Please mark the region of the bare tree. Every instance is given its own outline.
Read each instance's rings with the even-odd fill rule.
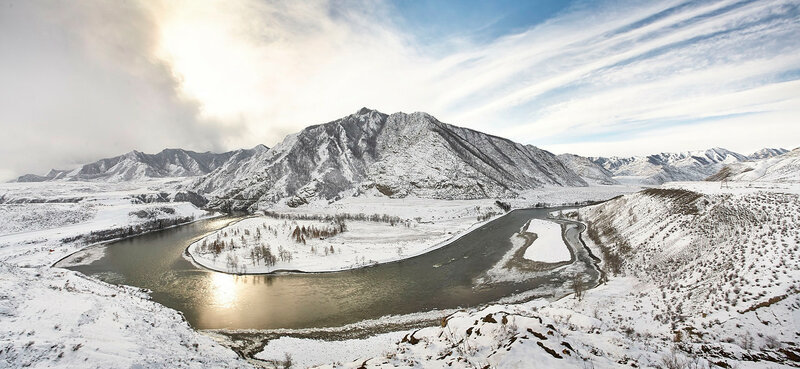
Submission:
[[[586,286],[581,275],[576,273],[573,277],[572,282],[572,286],[573,292],[575,296],[579,301],[582,300],[583,294],[586,288]]]

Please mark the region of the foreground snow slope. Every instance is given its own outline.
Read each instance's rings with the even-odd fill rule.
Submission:
[[[705,342],[725,342],[714,350],[720,355],[737,355],[736,346],[765,357],[788,357],[800,351],[796,345],[800,315],[800,252],[800,186],[785,186],[767,190],[739,186],[720,188],[718,183],[673,183],[662,189],[651,189],[579,211],[579,216],[589,224],[588,238],[599,247],[607,272],[632,276],[650,285],[638,293],[636,300],[655,322],[660,322],[663,330],[647,333],[668,335],[696,350]],[[613,307],[625,311],[631,307],[611,302]],[[650,329],[632,327],[637,331]]]
[[[109,285],[83,276],[76,272],[46,267],[22,268],[0,262],[0,368],[48,368],[53,367],[80,368],[196,368],[223,367],[227,368],[250,367],[232,351],[191,329],[179,313],[150,301],[145,293],[130,287]]]
[[[71,271],[48,267],[55,261],[88,245],[91,239],[101,236],[116,236],[115,229],[140,229],[156,223],[167,225],[177,221],[186,221],[210,215],[188,202],[176,201],[173,184],[161,180],[118,184],[70,182],[66,183],[0,184],[0,193],[5,201],[0,207],[2,230],[0,234],[0,359],[0,368],[36,367],[109,368],[247,367],[233,352],[191,329],[179,313],[150,301],[147,294],[134,288],[113,286]]]

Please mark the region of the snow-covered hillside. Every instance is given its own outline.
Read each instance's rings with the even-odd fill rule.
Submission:
[[[717,173],[707,178],[707,180],[714,181],[728,180],[737,181],[781,182],[800,182],[800,148],[780,155],[767,157],[763,159],[728,165],[724,167]]]
[[[677,153],[662,153],[648,156],[628,157],[594,157],[589,159],[612,173],[615,180],[624,183],[635,183],[651,185],[656,185],[672,181],[697,181],[702,180],[719,171],[724,165],[748,160],[746,156],[721,148],[714,148],[709,150],[699,151],[692,151]]]
[[[588,239],[599,249],[605,270],[613,275],[633,276],[651,287],[639,291],[634,298],[660,327],[649,334],[671,335],[678,341],[686,343],[688,349],[701,351],[704,345],[716,355],[735,355],[741,347],[754,356],[781,358],[799,354],[800,349],[792,343],[797,339],[797,322],[800,318],[800,255],[797,251],[800,246],[800,188],[766,190],[736,186],[722,190],[718,184],[705,182],[686,185],[695,191],[686,190],[681,183],[675,183],[666,188],[646,190],[578,211],[580,218],[589,224]],[[708,342],[720,342],[715,347]]]
[[[583,178],[588,183],[594,185],[616,185],[620,183],[612,178],[615,175],[605,168],[598,164],[588,158],[572,154],[562,154],[557,156],[558,160],[562,162],[565,166]]]
[[[553,154],[529,145],[521,145],[506,139],[443,123],[425,113],[397,113],[389,115],[364,108],[356,113],[329,123],[311,126],[296,134],[291,135],[271,150],[258,154],[235,170],[223,167],[196,181],[194,188],[212,196],[211,206],[226,209],[253,209],[259,206],[284,201],[294,206],[318,199],[332,200],[344,196],[367,192],[393,197],[415,196],[442,199],[468,199],[515,196],[519,191],[546,186],[587,186],[586,182],[562,164]]]
[[[210,338],[195,332],[185,321],[180,313],[151,301],[145,292],[131,287],[110,285],[71,271],[47,267],[23,268],[0,261],[0,367],[6,368],[206,368],[251,368],[232,351],[220,345]]]
[[[209,152],[201,153],[179,149],[166,149],[156,154],[148,154],[137,151],[133,151],[116,157],[102,159],[73,170],[58,170],[54,169],[44,176],[29,174],[21,176],[16,180],[19,182],[36,182],[60,180],[83,181],[95,180],[112,182],[141,180],[151,178],[176,177],[185,177],[203,175],[225,164],[232,165],[229,161],[235,158],[240,158],[252,152],[266,150],[262,144],[252,149],[232,151],[218,154]]]
[[[251,367],[232,351],[192,329],[179,313],[149,300],[146,291],[124,286],[114,286],[72,271],[50,267],[54,262],[95,242],[181,223],[212,215],[188,201],[191,197],[177,190],[177,181],[152,180],[119,183],[71,181],[67,182],[11,183],[0,184],[0,309],[0,366],[6,368],[164,368]]]
[[[526,367],[537,366],[559,368],[712,368],[716,367],[763,368],[796,366],[800,357],[796,322],[800,321],[800,217],[800,186],[779,185],[759,188],[738,184],[722,189],[716,182],[677,183],[624,196],[599,205],[558,213],[590,224],[586,244],[603,259],[599,265],[607,271],[607,282],[585,292],[580,284],[573,285],[575,294],[555,301],[536,300],[520,304],[500,304],[442,316],[441,325],[354,341],[363,347],[363,355],[343,350],[329,354],[332,359],[346,362],[321,367],[372,368]],[[259,357],[278,359],[277,344],[267,346]],[[322,344],[310,339],[294,343],[307,351]],[[386,340],[397,342],[391,349],[385,349]],[[350,347],[349,341],[343,341],[342,348]]]

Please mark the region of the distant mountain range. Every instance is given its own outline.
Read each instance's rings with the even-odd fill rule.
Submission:
[[[765,148],[747,156],[721,148],[713,148],[702,151],[691,151],[676,153],[663,153],[646,156],[628,157],[592,157],[588,159],[612,174],[611,180],[628,184],[657,185],[671,181],[699,181],[713,176],[727,166],[734,166],[739,163],[748,163],[780,156],[790,151],[780,148]],[[599,179],[598,184],[606,184],[609,178],[598,173],[594,175]]]
[[[153,178],[198,176],[206,174],[223,165],[232,158],[237,157],[252,151],[266,150],[266,146],[260,145],[253,149],[247,150],[239,150],[222,153],[213,153],[209,152],[201,153],[180,149],[166,149],[156,154],[148,154],[137,151],[133,151],[116,157],[102,159],[73,170],[58,170],[54,169],[44,176],[32,174],[23,175],[16,180],[20,182],[35,182],[59,180],[69,180],[90,181],[97,180],[118,182]]]
[[[703,151],[693,151],[677,153],[662,153],[648,156],[626,157],[593,157],[589,159],[612,173],[615,180],[625,183],[656,185],[671,181],[695,181],[702,180],[718,172],[724,165],[748,160],[748,157],[722,148],[715,148]]]
[[[209,207],[232,210],[252,210],[259,204],[269,204],[284,201],[292,207],[318,200],[333,201],[345,196],[370,195],[396,197],[413,196],[442,199],[463,199],[512,197],[523,191],[546,186],[574,186],[627,184],[656,185],[670,181],[696,181],[708,178],[749,178],[763,169],[765,178],[789,178],[778,173],[798,171],[796,160],[787,165],[777,158],[796,157],[796,151],[766,148],[746,156],[721,148],[705,150],[630,157],[585,157],[569,154],[556,155],[531,145],[523,145],[507,139],[444,123],[423,112],[386,114],[365,108],[333,122],[310,126],[299,132],[288,136],[271,150],[264,145],[222,153],[201,153],[179,149],[167,149],[153,155],[135,151],[115,157],[103,159],[72,170],[52,170],[45,176],[30,174],[19,177],[18,182],[59,181],[125,181],[171,177],[197,177],[185,186],[187,190],[202,194],[210,200]]]

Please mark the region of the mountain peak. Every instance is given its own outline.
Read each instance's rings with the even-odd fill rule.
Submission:
[[[755,152],[747,157],[752,160],[764,159],[768,158],[782,155],[790,151],[782,148],[764,148]]]
[[[355,114],[356,115],[367,115],[374,112],[377,113],[381,113],[376,110],[367,108],[368,107],[362,107],[362,108],[358,110]]]
[[[191,188],[213,198],[210,207],[222,209],[249,210],[282,202],[289,206],[297,206],[318,200],[334,201],[343,197],[364,194],[399,198],[409,196],[444,199],[472,199],[516,196],[520,191],[547,186],[587,186],[586,181],[564,166],[554,155],[534,147],[516,144],[509,140],[440,122],[429,114],[421,112],[384,114],[365,107],[356,113],[330,122],[309,126],[297,133],[289,136],[265,155],[228,169],[224,168],[198,180]]]

